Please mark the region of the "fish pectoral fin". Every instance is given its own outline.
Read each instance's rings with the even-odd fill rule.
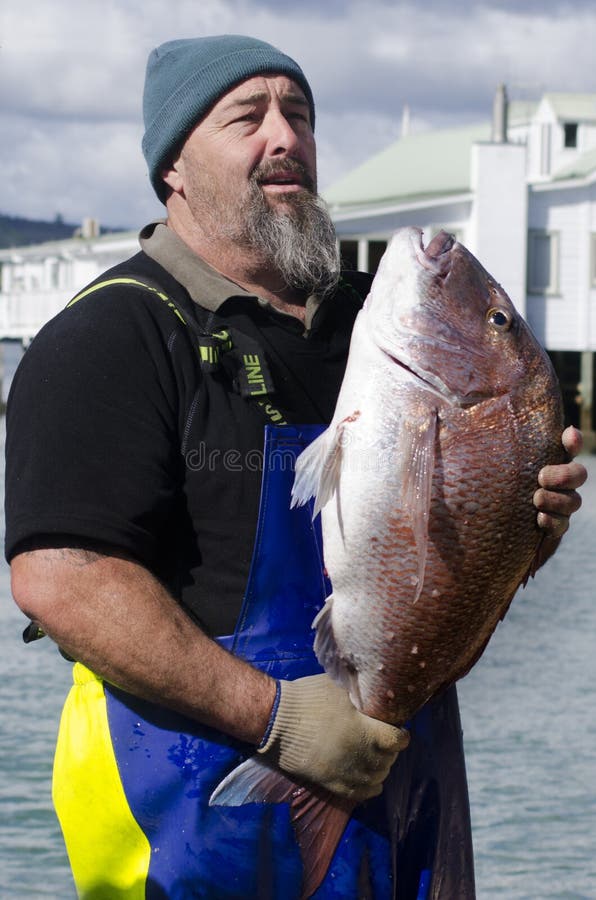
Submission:
[[[238,806],[248,803],[277,803],[286,802],[290,804],[290,817],[303,864],[302,898],[308,898],[317,890],[325,876],[354,806],[321,789],[299,785],[279,770],[260,759],[251,758],[236,768],[219,784],[210,797],[209,805]]]
[[[428,530],[432,492],[432,484],[435,465],[435,450],[438,425],[438,410],[432,409],[430,415],[421,420],[410,423],[403,430],[402,437],[404,441],[402,479],[403,491],[402,496],[403,508],[410,522],[417,554],[417,582],[414,603],[422,591],[425,575],[428,545]]]
[[[316,630],[314,642],[314,649],[316,657],[329,676],[339,682],[343,681],[340,661],[331,619],[331,615],[333,603],[333,595],[330,595],[312,623],[312,627]]]
[[[304,505],[313,497],[317,497],[320,487],[321,476],[328,453],[329,429],[326,429],[301,452],[297,458],[295,468],[295,475],[291,493],[291,508]]]
[[[294,483],[292,489],[291,507],[306,504],[311,497],[315,497],[313,519],[332,497],[338,486],[341,468],[343,442],[342,437],[345,425],[342,421],[334,430],[328,428],[307,447],[297,458]]]
[[[357,708],[361,709],[363,705],[360,689],[358,669],[350,661],[340,655],[333,628],[332,617],[333,595],[329,595],[324,605],[315,618],[312,625],[316,630],[314,644],[315,655],[327,674],[346,689],[349,693],[351,701]]]

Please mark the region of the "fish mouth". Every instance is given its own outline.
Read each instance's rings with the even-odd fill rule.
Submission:
[[[408,363],[403,357],[401,358],[386,349],[381,348],[388,358],[406,372],[426,390],[433,395],[441,400],[446,401],[453,406],[459,406],[470,405],[466,402],[462,403],[462,399],[449,389],[445,382],[438,375],[426,371],[412,363]]]
[[[434,274],[444,278],[448,275],[451,268],[452,256],[451,252],[456,243],[455,235],[442,230],[435,235],[425,249],[422,238],[423,233],[421,229],[416,229],[418,235],[417,240],[412,237],[414,253],[420,264]]]
[[[424,248],[422,228],[411,228],[410,239],[415,259],[434,276],[445,280],[451,271],[453,256],[452,252],[457,243],[455,236],[443,230],[439,231]],[[418,382],[424,389],[452,406],[466,406],[473,402],[472,398],[464,400],[453,391],[437,373],[426,370],[411,359],[407,359],[403,353],[398,354],[386,346],[381,348],[390,359]],[[427,343],[431,346],[431,354],[438,340],[437,335],[424,335],[418,334],[418,344]],[[439,340],[443,346],[450,343],[444,336]],[[457,344],[452,344],[454,349],[460,351],[461,347]]]

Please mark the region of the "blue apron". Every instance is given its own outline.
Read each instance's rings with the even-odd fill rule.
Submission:
[[[300,900],[302,867],[286,804],[250,804],[234,808],[207,805],[212,791],[233,768],[254,753],[254,748],[174,713],[103,684],[109,734],[126,802],[147,843],[142,886],[128,892],[109,886],[109,872],[88,878],[79,895],[95,899],[144,896],[149,900],[189,900],[196,897],[223,900]],[[409,748],[400,754],[381,796],[357,807],[348,823],[326,875],[313,897],[317,900],[425,900],[429,898],[472,900],[474,893],[469,813],[460,724],[454,688],[424,708],[410,724],[412,737]],[[317,426],[266,427],[263,483],[254,553],[241,612],[234,635],[217,638],[224,647],[275,678],[294,679],[322,671],[313,653],[312,622],[330,590],[322,565],[320,533],[308,507],[289,508],[295,458],[322,429]],[[69,849],[73,864],[76,851]]]

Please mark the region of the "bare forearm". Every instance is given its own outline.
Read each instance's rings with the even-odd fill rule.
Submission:
[[[133,694],[171,708],[240,739],[257,744],[264,733],[275,694],[275,685],[272,679],[225,651],[200,630],[148,571],[133,561],[77,550],[36,550],[18,555],[12,562],[13,592],[18,605],[45,630],[65,651],[110,682]]]

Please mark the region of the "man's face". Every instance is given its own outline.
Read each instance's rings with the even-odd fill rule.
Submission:
[[[184,144],[177,162],[189,208],[199,227],[208,227],[211,233],[246,242],[248,208],[261,197],[273,213],[293,217],[296,204],[316,192],[316,148],[310,120],[310,110],[305,95],[295,82],[282,75],[265,75],[248,79],[225,94],[190,134]]]
[[[189,135],[168,174],[173,177],[173,189],[183,200],[190,215],[196,247],[209,246],[211,261],[232,248],[250,252],[252,270],[277,273],[286,285],[307,295],[312,292],[323,294],[335,286],[339,276],[339,256],[334,227],[325,204],[316,194],[316,152],[308,102],[296,83],[284,76],[259,76],[247,80],[224,95]]]

